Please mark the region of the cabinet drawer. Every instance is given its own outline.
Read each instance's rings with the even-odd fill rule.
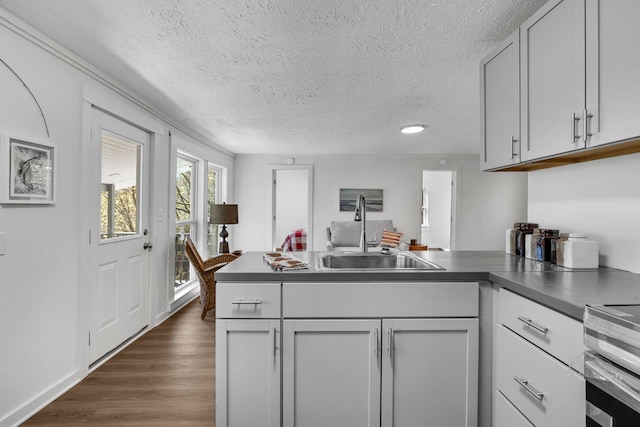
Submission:
[[[283,314],[285,318],[314,318],[318,317],[333,318],[394,317],[477,317],[479,310],[479,284],[474,282],[470,283],[450,282],[395,282],[391,283],[329,282],[315,283],[311,282],[289,283],[284,282],[283,287]]]
[[[494,427],[534,427],[504,396],[501,392],[496,390],[494,395],[495,397],[495,402]]]
[[[581,357],[585,349],[583,342],[583,327],[582,323],[502,288],[499,294],[499,322],[568,365],[581,372],[583,370]]]
[[[585,382],[582,376],[501,325],[497,326],[497,363],[496,382],[498,390],[529,420],[535,425],[544,426],[585,426]]]
[[[269,283],[256,283],[218,282],[216,285],[216,318],[280,318],[281,314],[281,282]]]

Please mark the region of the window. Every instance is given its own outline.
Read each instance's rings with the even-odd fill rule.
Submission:
[[[218,243],[219,225],[209,224],[209,206],[216,203],[220,203],[222,191],[221,179],[225,176],[223,168],[209,163],[205,159],[187,152],[177,147],[175,162],[175,261],[173,279],[174,299],[178,299],[193,289],[192,285],[197,285],[197,276],[188,259],[185,252],[185,247],[187,236],[193,241],[203,259],[208,259],[218,253]]]
[[[222,174],[220,168],[209,163],[207,177],[207,206],[217,203],[220,198],[220,189],[219,182]],[[215,224],[209,224],[209,211],[207,208],[207,238],[206,257],[212,257],[218,253],[219,231],[219,226]]]
[[[175,209],[175,216],[176,231],[175,242],[176,248],[175,283],[176,288],[188,282],[192,279],[192,274],[189,262],[185,252],[185,244],[186,238],[196,235],[197,226],[196,203],[195,197],[197,188],[197,164],[195,160],[183,154],[178,153],[176,168]],[[192,240],[197,240],[193,236]]]
[[[422,226],[429,226],[429,193],[428,188],[423,188],[422,191]]]

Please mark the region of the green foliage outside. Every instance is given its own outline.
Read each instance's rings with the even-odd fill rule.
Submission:
[[[109,205],[109,191],[101,191],[101,238],[106,238],[119,237],[136,233],[138,224],[137,201],[137,186],[132,186],[120,190],[116,190],[114,195],[113,218],[113,230],[109,230],[109,216],[110,212]]]

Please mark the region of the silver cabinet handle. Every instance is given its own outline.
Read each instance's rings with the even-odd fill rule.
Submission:
[[[236,304],[240,305],[247,304],[252,304],[254,305],[261,304],[261,300],[232,300],[231,304]]]
[[[389,327],[387,331],[387,352],[390,359],[392,359],[392,353],[393,337],[393,333],[392,328]]]
[[[587,109],[584,109],[583,114],[584,119],[583,122],[583,140],[585,144],[588,142],[589,136],[590,138],[593,134],[589,132],[589,128],[590,120],[591,119],[593,118],[593,114],[589,114]]]
[[[527,325],[535,329],[544,334],[548,332],[549,328],[543,326],[536,323],[531,319],[520,316],[516,318],[521,321]]]
[[[523,378],[514,377],[514,380],[523,388],[534,397],[539,401],[543,401],[542,400],[544,396],[544,393],[539,392],[534,389],[528,384],[528,380],[522,379]]]
[[[376,359],[379,359],[378,337],[379,332],[378,328],[375,328],[374,333],[374,342],[373,349],[375,353],[376,357]]]
[[[512,159],[515,158],[518,154],[515,149],[515,145],[518,141],[518,138],[514,137],[516,136],[511,136],[511,157]]]
[[[580,137],[580,136],[576,134],[576,121],[580,121],[580,117],[577,116],[575,112],[573,112],[571,116],[571,144],[575,144],[576,142]]]
[[[273,345],[273,353],[274,359],[276,358],[277,350],[277,330],[274,326],[273,331],[274,338]]]

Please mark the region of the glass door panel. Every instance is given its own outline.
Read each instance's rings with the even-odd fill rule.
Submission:
[[[101,197],[100,218],[101,230],[100,234],[101,240],[128,237],[138,235],[140,222],[139,211],[139,177],[141,154],[142,147],[138,143],[102,129],[101,148]]]

